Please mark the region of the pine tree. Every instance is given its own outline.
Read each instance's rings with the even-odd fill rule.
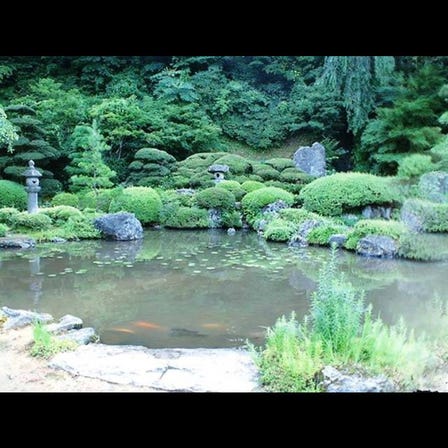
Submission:
[[[83,125],[76,126],[72,136],[72,142],[71,146],[74,152],[69,156],[72,160],[70,165],[66,169],[70,177],[70,187],[72,191],[89,190],[95,191],[100,188],[108,188],[113,186],[111,179],[117,174],[105,164],[102,157],[104,152],[109,150],[110,148],[105,142],[98,128],[95,119],[91,126]]]

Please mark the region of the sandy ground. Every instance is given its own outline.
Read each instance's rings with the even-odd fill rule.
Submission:
[[[96,379],[72,375],[66,372],[49,368],[46,360],[29,356],[29,348],[32,343],[32,328],[29,326],[22,329],[5,331],[0,328],[0,392],[154,392],[152,388],[120,385]]]

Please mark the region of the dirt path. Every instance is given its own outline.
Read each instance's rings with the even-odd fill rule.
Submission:
[[[67,372],[55,370],[47,367],[47,361],[42,359],[34,358],[29,355],[29,348],[32,343],[32,328],[29,326],[21,329],[4,331],[0,328],[0,392],[154,392],[152,388],[113,384],[105,381],[78,376],[73,376]]]

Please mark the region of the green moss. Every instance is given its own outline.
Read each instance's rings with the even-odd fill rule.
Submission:
[[[55,195],[52,200],[51,202],[53,206],[60,206],[64,205],[74,207],[78,207],[79,205],[79,198],[76,194],[70,193],[60,193],[56,195]]]
[[[387,178],[380,177],[369,174],[361,173],[339,173],[319,178],[304,187],[299,195],[303,200],[304,207],[311,211],[328,216],[335,216],[361,208],[367,205],[381,204],[390,204],[399,201],[399,195],[392,186]]]
[[[349,232],[347,241],[344,246],[348,249],[355,250],[359,240],[368,235],[381,235],[388,236],[399,241],[401,237],[409,233],[407,228],[402,222],[369,219],[371,220],[361,220],[356,223],[353,229]]]
[[[34,230],[41,230],[50,228],[52,224],[51,218],[42,213],[38,213],[30,214],[27,212],[22,212],[14,216],[13,225],[15,229],[24,228]]]
[[[266,239],[274,241],[283,242],[290,240],[293,235],[297,229],[297,225],[289,221],[285,220],[281,218],[275,218],[267,224],[263,234]]]
[[[25,187],[17,183],[7,180],[0,179],[0,207],[13,207],[19,210],[25,210],[27,206],[27,195],[25,189]],[[23,172],[23,166],[22,169]]]
[[[290,168],[294,169],[298,171],[295,167],[294,163],[292,159],[277,157],[279,158],[274,158],[267,160],[266,160],[265,164],[272,166],[275,170],[280,171],[282,171],[288,168]]]
[[[163,223],[166,227],[182,229],[208,228],[209,224],[209,219],[207,210],[194,207],[188,207],[178,206],[172,208],[171,212],[165,216]]]
[[[221,164],[228,165],[230,169],[230,172],[234,175],[249,173],[252,171],[252,166],[250,162],[246,159],[238,155],[234,154],[228,154],[215,160],[214,164]]]
[[[169,165],[175,163],[176,159],[171,155],[164,151],[154,148],[142,148],[136,152],[134,158],[140,160],[142,160],[147,163],[150,162],[160,165]]]
[[[262,182],[251,180],[249,180],[242,183],[241,187],[248,193],[265,187],[265,186]]]
[[[214,208],[222,210],[229,210],[235,207],[236,200],[234,195],[229,191],[223,188],[217,187],[213,187],[200,191],[195,194],[195,201],[198,206],[202,208],[209,209]]]
[[[11,207],[3,207],[5,208],[0,208],[0,223],[3,223],[8,225],[12,225],[16,216],[21,212],[15,208]]]
[[[153,189],[148,187],[130,187],[124,189],[120,195],[111,201],[110,207],[109,211],[112,213],[122,211],[126,211],[132,213],[144,224],[159,223],[160,215],[162,204],[159,194]]]
[[[231,180],[226,180],[222,181],[217,185],[219,188],[223,188],[233,193],[237,201],[240,201],[242,198],[246,193],[246,191],[244,190],[239,182]]]

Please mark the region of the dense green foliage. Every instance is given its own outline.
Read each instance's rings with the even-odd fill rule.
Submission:
[[[3,223],[8,225],[12,225],[16,216],[20,213],[20,211],[13,207],[2,207],[4,208],[0,208],[0,223]]]
[[[64,205],[74,207],[78,207],[79,205],[79,197],[76,195],[72,193],[58,193],[52,198],[51,202],[53,206],[57,206]]]
[[[345,246],[348,249],[355,250],[359,240],[368,235],[380,235],[389,236],[397,241],[408,232],[407,228],[403,223],[395,221],[388,221],[376,219],[371,219],[369,220],[362,220],[358,221],[349,233]]]
[[[394,191],[387,178],[378,177],[370,174],[356,173],[339,173],[316,179],[301,190],[300,196],[303,200],[304,207],[311,211],[324,215],[331,216],[341,215],[342,213],[357,210],[365,206],[375,204],[381,205],[386,204],[390,204],[399,200],[398,193]]]
[[[130,212],[135,214],[136,218],[140,220],[143,225],[148,224],[158,223],[160,219],[160,213],[162,206],[162,202],[158,193],[153,189],[149,187],[130,187],[123,190],[121,194],[111,201],[110,207],[109,211],[112,213],[122,211]]]
[[[422,231],[429,232],[448,232],[448,203],[437,203],[420,199],[408,199],[403,203],[402,213],[407,211],[417,217]]]
[[[330,259],[320,270],[317,290],[312,294],[310,315],[305,316],[302,323],[298,323],[293,312],[288,320],[284,315],[273,326],[267,330],[265,347],[258,350],[251,346],[261,371],[261,381],[268,390],[286,392],[319,391],[321,387],[318,374],[324,365],[332,364],[350,370],[355,366],[371,372],[385,371],[398,379],[404,389],[410,385],[417,375],[424,371],[429,361],[429,350],[423,340],[415,340],[413,333],[408,331],[402,321],[393,326],[388,326],[379,318],[375,319],[372,315],[372,307],[364,305],[364,291],[358,291],[337,271],[335,250]]]
[[[26,209],[27,205],[27,195],[24,186],[11,181],[5,180],[0,180],[0,207],[11,207],[16,208],[20,210]]]
[[[268,240],[283,242],[290,240],[292,236],[295,232],[298,226],[290,221],[280,218],[276,218],[269,222],[266,227],[264,231],[264,237]]]
[[[308,235],[307,239],[310,244],[323,245],[329,245],[329,239],[332,235],[337,234],[341,234],[345,235],[347,232],[347,227],[334,223],[330,222],[328,223],[324,223],[321,225],[312,229]]]
[[[205,189],[196,193],[195,197],[195,201],[199,207],[207,209],[211,209],[211,208],[223,210],[229,210],[234,208],[236,199],[234,194],[229,190],[218,186]]]
[[[63,340],[59,340],[52,336],[41,322],[37,321],[33,324],[33,337],[34,341],[30,352],[31,356],[47,359],[58,353],[73,350],[79,345],[73,341]]]
[[[110,207],[111,201],[117,197],[122,194],[123,188],[121,187],[117,187],[110,189],[103,189],[81,193],[78,193],[79,199],[79,204],[82,209],[88,208],[104,212],[108,212]]]
[[[0,223],[0,237],[4,237],[6,234],[6,233],[9,229],[7,225],[2,223]]]
[[[22,212],[14,216],[13,223],[14,228],[18,229],[22,228],[34,230],[42,230],[50,228],[52,222],[51,218],[44,214],[40,213],[30,214],[27,212]]]
[[[209,228],[209,219],[207,210],[196,207],[173,206],[168,209],[166,209],[162,219],[162,224],[169,228],[186,229],[194,229]]]

